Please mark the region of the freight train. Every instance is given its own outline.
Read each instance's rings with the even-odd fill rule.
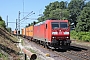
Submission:
[[[32,26],[27,27],[22,29],[22,36],[27,38],[28,39],[36,42],[43,45],[45,46],[43,47],[56,48],[54,49],[59,48],[63,49],[64,47],[64,49],[69,47],[71,43],[70,36],[70,28],[68,20],[47,20],[36,24]]]

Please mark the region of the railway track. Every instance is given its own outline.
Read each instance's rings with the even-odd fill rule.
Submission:
[[[69,50],[65,52],[54,51],[55,53],[66,58],[68,59],[66,60],[90,60],[90,50],[86,49],[83,48],[80,52],[80,49],[82,48],[79,48],[71,47],[70,50]],[[77,51],[76,52],[76,50],[77,50]]]
[[[90,60],[90,56],[85,53],[85,51],[77,52],[73,51],[69,51],[66,53],[69,53],[78,57],[83,59],[84,60]]]
[[[58,55],[58,58],[59,56],[65,57],[67,60],[90,60],[90,50],[85,48],[81,48],[82,46],[80,47],[71,46],[69,50],[67,50],[66,52],[62,52],[63,50],[60,51],[60,50],[58,51],[57,50],[54,50],[54,51],[52,50],[54,52]],[[77,46],[78,46],[78,45]],[[50,50],[51,51],[51,50]]]
[[[65,55],[69,55],[65,53],[65,54],[61,52],[53,51],[60,56],[64,57],[68,60],[73,60],[69,57]]]
[[[83,59],[84,60],[90,60],[90,50],[88,49],[76,47],[72,47],[71,45],[70,50],[72,51],[67,51],[67,53],[69,53],[78,57]],[[81,45],[81,47],[82,47],[82,46]]]

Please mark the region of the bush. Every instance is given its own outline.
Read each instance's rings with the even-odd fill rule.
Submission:
[[[0,21],[0,27],[2,27],[6,28],[5,21]]]
[[[81,32],[71,31],[71,38],[72,38],[83,41],[88,42],[90,42],[90,38],[89,35],[90,37],[90,32]]]
[[[75,31],[71,31],[70,33],[72,34],[70,34],[72,38],[77,39],[78,39],[77,35],[78,37],[78,33]]]
[[[10,27],[6,28],[7,31],[10,32],[12,31]]]
[[[0,57],[2,57],[2,54],[0,52]]]
[[[82,37],[82,41],[89,42],[90,42],[90,37],[85,35]]]

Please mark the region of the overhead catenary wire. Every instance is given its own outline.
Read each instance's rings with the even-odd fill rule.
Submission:
[[[28,17],[29,16],[31,15],[29,14],[33,15],[30,13],[36,14],[32,12],[34,11],[31,11],[31,12],[21,19],[20,21]]]

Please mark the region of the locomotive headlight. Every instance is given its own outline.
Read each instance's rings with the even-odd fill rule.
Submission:
[[[55,39],[57,37],[52,37],[52,39]]]
[[[58,34],[58,32],[52,32],[52,34]]]
[[[64,34],[69,34],[69,32],[64,32]]]
[[[51,37],[54,39],[56,37]]]
[[[65,37],[68,38],[70,37]]]

